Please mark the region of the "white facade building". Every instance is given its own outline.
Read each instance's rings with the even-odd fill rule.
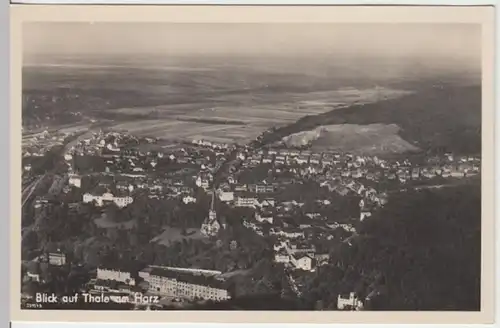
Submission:
[[[165,270],[153,268],[152,270],[142,270],[139,274],[149,285],[149,291],[153,293],[172,297],[176,297],[184,299],[202,299],[220,301],[230,299],[230,296],[227,290],[208,282],[198,281],[200,282],[190,281],[189,277],[185,276],[186,279],[176,273],[169,270]]]
[[[106,193],[101,196],[97,196],[87,193],[83,195],[83,202],[85,203],[89,203],[96,202],[97,206],[103,206],[105,202],[113,202],[119,207],[125,207],[133,202],[133,198],[129,196],[122,197],[118,197],[112,196],[114,195],[110,193]]]
[[[313,267],[313,261],[311,257],[307,256],[301,256],[303,257],[296,258],[293,256],[290,257],[291,261],[297,269],[299,269],[307,271],[312,271]]]
[[[232,192],[219,190],[218,193],[218,197],[220,201],[225,202],[230,202],[234,200],[234,193]]]
[[[273,216],[270,214],[264,214],[264,215],[257,212],[255,215],[255,219],[259,222],[263,223],[264,222],[268,222],[269,224],[273,224]]]
[[[235,206],[238,207],[255,207],[257,203],[258,205],[258,200],[254,197],[236,197],[235,200]]]
[[[353,310],[358,310],[356,311],[363,309],[363,302],[358,299],[354,292],[351,292],[348,297],[347,297],[340,295],[338,297],[337,304],[337,308],[340,310],[344,310],[348,309]]]
[[[133,278],[132,277],[130,272],[126,272],[118,270],[111,269],[105,268],[98,268],[97,271],[97,279],[104,280],[113,280],[125,283],[129,285],[134,286],[135,284],[135,279]]]
[[[73,175],[71,177],[70,175],[68,182],[70,186],[74,186],[78,188],[81,188],[81,178],[79,176]]]
[[[49,253],[49,262],[51,265],[58,266],[62,266],[66,264],[66,256],[62,253],[58,252],[56,253]]]

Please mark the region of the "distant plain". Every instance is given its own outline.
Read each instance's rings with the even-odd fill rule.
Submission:
[[[204,59],[176,58],[165,61],[161,59],[117,59],[113,61],[103,61],[97,58],[73,58],[61,60],[56,64],[41,61],[26,64],[23,69],[23,96],[38,98],[53,94],[63,100],[42,103],[33,108],[33,102],[27,102],[23,109],[23,119],[44,111],[81,112],[83,117],[106,122],[106,127],[113,130],[126,131],[140,136],[157,137],[173,141],[183,141],[195,139],[206,139],[219,142],[247,143],[269,128],[292,125],[299,120],[354,106],[359,106],[403,97],[419,92],[434,83],[445,83],[471,84],[473,74],[457,80],[449,70],[428,66],[424,63],[400,62],[366,62],[362,60],[329,60],[322,58],[298,64],[298,59],[268,59],[242,58],[225,61],[219,57]],[[398,136],[384,139],[385,145],[378,148],[391,149],[397,152],[415,148],[410,140],[405,141]],[[349,148],[356,148],[356,139],[348,136],[352,133],[360,135],[358,130],[337,128],[335,138],[328,138],[333,148],[346,148],[337,142],[339,135],[351,140]],[[404,131],[405,127],[396,124],[394,135]],[[324,137],[320,149],[326,146]]]

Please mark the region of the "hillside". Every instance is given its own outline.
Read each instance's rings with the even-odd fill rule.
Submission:
[[[363,125],[372,124],[395,124],[401,128],[399,135],[405,140],[424,151],[433,152],[480,153],[481,149],[481,88],[477,86],[448,86],[441,88],[430,88],[399,98],[366,105],[355,105],[348,108],[337,109],[323,114],[305,117],[292,124],[277,129],[264,137],[263,143],[269,143],[276,142],[289,135],[303,131],[309,131],[324,125],[355,124]]]
[[[320,268],[313,279],[308,281],[304,295],[304,301],[312,306],[319,300],[327,305],[334,303],[339,293],[356,292],[363,298],[370,294],[373,298],[367,305],[370,310],[445,310],[478,311],[480,306],[481,252],[481,201],[480,178],[455,187],[438,190],[416,191],[394,195],[388,205],[371,218],[363,222],[358,229],[358,236],[353,241],[351,246],[345,244],[331,252],[331,265]]]
[[[398,133],[400,129],[397,125],[393,124],[388,125],[378,124],[361,125],[349,124],[344,124],[340,125],[323,125],[310,131],[305,131],[293,134],[284,138],[282,140],[288,147],[301,147],[309,144],[314,151],[324,151],[331,150],[368,155],[395,154],[399,153],[416,152],[420,150],[418,148],[401,138]]]

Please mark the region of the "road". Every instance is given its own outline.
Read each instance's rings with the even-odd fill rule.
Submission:
[[[302,293],[300,291],[297,286],[295,281],[291,275],[292,274],[285,271],[285,276],[293,292],[299,297],[300,297]]]

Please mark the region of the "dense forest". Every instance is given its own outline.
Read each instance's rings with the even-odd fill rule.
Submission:
[[[370,309],[378,310],[480,310],[481,242],[481,195],[479,179],[472,185],[465,185],[434,191],[427,190],[403,193],[393,196],[389,204],[360,226],[359,234],[350,247],[346,244],[334,251],[332,263],[318,271],[315,277],[307,281],[308,286],[305,301],[312,304],[318,300],[329,305],[339,293],[355,291],[362,297],[370,296]]]

